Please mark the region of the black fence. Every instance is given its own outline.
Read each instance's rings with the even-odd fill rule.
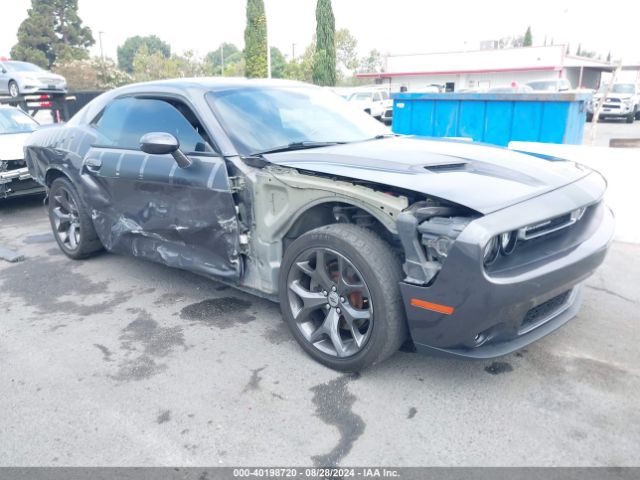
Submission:
[[[17,97],[0,97],[0,104],[5,104],[21,108],[26,112],[33,116],[42,111],[50,111],[54,123],[67,121],[93,99],[103,93],[103,91],[81,91],[83,92],[51,93],[27,95],[20,95]]]
[[[103,93],[105,91],[83,91],[81,92],[69,92],[67,96],[66,106],[67,112],[67,116],[66,120],[70,119],[74,115],[79,111],[92,100]]]

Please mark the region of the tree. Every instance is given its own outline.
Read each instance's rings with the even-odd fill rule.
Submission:
[[[370,51],[370,52],[367,56],[362,58],[360,62],[360,71],[363,73],[375,73],[383,71],[384,65],[384,61],[382,55],[379,51],[374,49]]]
[[[222,69],[224,63],[225,70],[233,64],[241,61],[243,57],[242,53],[236,45],[224,42],[215,50],[208,53],[205,57],[205,61],[208,65],[210,74],[218,76],[225,73]]]
[[[245,32],[245,46],[244,55],[246,64],[245,68],[247,77],[252,78],[263,78],[268,76],[267,51],[267,20],[263,0],[247,0],[246,12],[247,22]]]
[[[287,64],[285,68],[285,78],[295,80],[307,82],[312,82],[313,76],[313,66],[316,47],[315,39],[314,37],[311,44],[307,46],[303,54]]]
[[[278,48],[274,47],[270,47],[271,57],[271,73],[273,78],[285,78],[286,68],[287,63],[286,59],[284,55]]]
[[[21,24],[18,30],[18,42],[11,50],[11,58],[35,63],[45,68],[50,68],[58,61],[67,61],[75,59],[89,59],[88,48],[95,43],[91,30],[83,25],[78,13],[78,0],[32,0],[31,7],[27,13],[27,17]]]
[[[130,83],[132,80],[131,76],[117,68],[115,62],[111,59],[107,57],[104,61],[99,57],[93,57],[95,58],[82,60],[72,60],[58,64],[54,69],[54,72],[64,76],[66,79],[70,90],[76,92],[80,91],[103,90],[115,88]]]
[[[528,26],[523,40],[523,46],[526,47],[532,46],[533,42],[532,31],[531,33],[531,28],[532,27]]]
[[[155,35],[148,36],[136,36],[127,38],[123,44],[117,48],[118,65],[120,69],[128,73],[132,74],[134,70],[133,64],[134,58],[140,49],[144,46],[149,54],[160,53],[166,59],[170,58],[171,54],[171,49],[170,45]]]
[[[187,51],[180,55],[173,54],[170,58],[165,58],[161,52],[150,53],[144,44],[136,54],[133,61],[133,76],[136,81],[145,81],[172,78],[198,77],[205,74],[205,63],[195,55],[193,51]]]
[[[335,38],[337,64],[341,69],[351,73],[355,72],[359,66],[359,62],[357,52],[357,40],[353,36],[348,29],[341,29],[336,31]]]
[[[316,11],[316,20],[317,24],[316,33],[316,46],[313,64],[313,83],[322,86],[335,86],[336,82],[336,55],[335,32],[335,18],[332,9],[331,0],[317,0]]]

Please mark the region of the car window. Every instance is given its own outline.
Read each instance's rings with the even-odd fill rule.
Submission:
[[[0,108],[0,135],[20,133],[26,133],[34,131],[38,127],[38,123],[31,117],[22,111],[16,108]]]
[[[382,97],[384,100],[388,100],[390,97],[388,92],[386,91],[382,91],[384,92],[381,92]]]
[[[355,93],[348,99],[351,101],[367,101],[371,100],[372,96],[373,95],[369,92],[358,92],[360,93]]]
[[[379,102],[377,101],[382,101],[382,95],[378,92],[376,92],[374,97],[374,101]]]
[[[43,69],[33,64],[25,62],[11,61],[6,63],[7,68],[9,71],[22,72],[34,72],[34,73],[43,71]]]
[[[635,88],[633,84],[614,84],[611,90],[611,93],[635,93]]]
[[[189,120],[175,107],[167,101],[156,99],[145,99],[129,97],[113,101],[103,112],[94,124],[99,134],[96,144],[102,146],[108,146],[129,149],[139,149],[140,139],[144,134],[152,132],[162,132],[171,133],[179,140],[181,149],[187,153],[196,153],[213,152],[210,145]]]

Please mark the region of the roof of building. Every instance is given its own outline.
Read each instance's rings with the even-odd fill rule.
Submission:
[[[566,67],[594,67],[609,71],[612,67],[609,63],[589,58],[568,56],[564,45],[555,45],[551,46],[527,47],[500,49],[415,54],[391,55],[387,56],[384,72],[362,73],[358,77],[385,77],[408,76],[441,75],[471,73],[489,73],[531,71],[559,71]]]

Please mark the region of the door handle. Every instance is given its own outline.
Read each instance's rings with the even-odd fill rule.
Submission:
[[[91,172],[96,173],[100,170],[102,166],[102,162],[100,159],[94,158],[89,158],[85,160],[84,164],[87,171]]]

